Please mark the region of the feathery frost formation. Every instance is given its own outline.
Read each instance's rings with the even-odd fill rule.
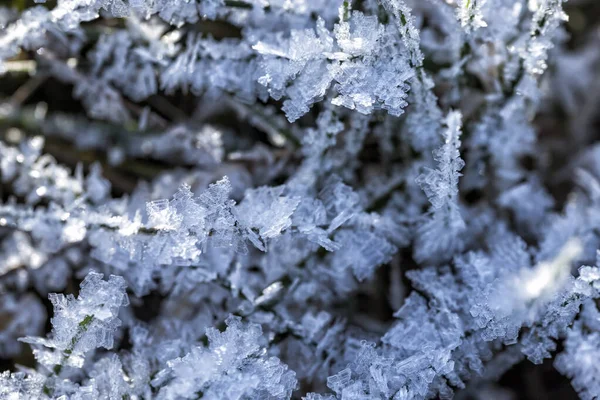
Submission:
[[[597,140],[600,100],[600,40],[598,23],[583,18],[593,0],[353,0],[38,0],[34,3],[14,1],[0,7],[0,356],[10,369],[0,373],[0,399],[303,399],[307,400],[497,398],[515,388],[501,386],[501,377],[515,366],[529,372],[547,359],[582,399],[600,399],[600,149]]]

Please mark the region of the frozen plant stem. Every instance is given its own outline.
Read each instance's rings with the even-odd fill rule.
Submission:
[[[90,325],[94,319],[94,315],[86,315],[82,321],[78,325],[78,329],[77,331],[71,340],[70,346],[64,350],[62,359],[60,363],[55,365],[52,369],[52,373],[47,379],[53,376],[59,377],[63,369],[74,350],[77,344],[82,337],[88,329]],[[53,391],[45,384],[43,389],[44,393],[51,397]]]

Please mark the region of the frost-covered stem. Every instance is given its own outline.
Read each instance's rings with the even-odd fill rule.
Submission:
[[[428,76],[423,64],[424,60],[424,56],[420,48],[420,38],[419,33],[414,24],[414,18],[411,13],[410,9],[403,0],[379,0],[387,12],[393,15],[395,22],[404,45],[408,52],[409,56],[409,65],[415,70],[415,81],[411,86],[411,91],[415,101],[414,106],[420,109],[421,114],[424,118],[419,122],[430,128],[421,133],[427,139],[434,137],[435,133],[439,127],[441,120],[442,112],[438,104],[436,95],[433,92],[433,80]]]
[[[532,18],[531,37],[537,37],[545,33],[547,29],[551,28],[552,22],[556,23],[559,19],[564,18],[562,8],[562,4],[568,0],[543,0],[536,10]]]
[[[88,329],[90,325],[94,320],[94,316],[87,314],[81,322],[79,322],[77,331],[73,337],[72,337],[70,345],[65,349],[63,353],[63,357],[60,362],[53,367],[50,374],[47,379],[54,376],[58,377],[61,373],[63,369],[70,357],[78,342]],[[43,388],[44,393],[51,397],[53,391],[45,384]]]
[[[71,355],[76,345],[83,335],[88,329],[90,325],[94,318],[94,315],[86,315],[82,321],[78,325],[78,330],[75,335],[74,335],[68,348],[64,351],[64,355],[62,361],[53,368],[54,374],[59,375],[64,367],[65,363],[67,362]]]
[[[541,75],[546,69],[546,65],[547,53],[551,46],[550,43],[535,43],[540,40],[545,36],[548,42],[552,39],[552,36],[559,26],[561,21],[569,19],[563,11],[562,4],[567,0],[543,0],[536,10],[533,16],[532,21],[529,41],[525,52],[530,56],[526,60],[525,65],[527,72],[535,76]]]
[[[17,221],[21,218],[35,217],[37,213],[33,210],[17,210],[9,206],[0,206],[0,226],[5,227],[9,227],[14,229],[21,230]],[[104,223],[106,222],[93,223],[86,221],[86,229],[103,229],[117,232],[121,227],[119,222],[115,222],[114,224]],[[133,234],[157,235],[162,230],[145,226],[140,226]],[[53,215],[55,222],[65,223],[65,218],[58,215]],[[49,215],[46,215],[46,218],[50,219]]]
[[[418,72],[423,69],[423,64],[424,56],[420,49],[420,39],[419,34],[413,23],[413,18],[409,7],[401,0],[380,0],[381,3],[386,10],[393,15],[400,34],[404,44],[409,54],[409,62],[411,67],[415,68]],[[419,72],[416,76],[420,77]]]
[[[458,2],[458,6],[456,13],[462,27],[467,35],[469,35],[478,28],[487,26],[481,15],[481,7],[486,0],[462,0]]]
[[[516,77],[512,83],[508,95],[511,96],[515,93],[516,88],[526,72],[537,79],[546,69],[545,61],[547,57],[548,45],[536,46],[536,42],[545,36],[547,37],[551,36],[559,25],[561,20],[567,19],[562,8],[562,4],[567,0],[543,0],[534,13],[531,23],[529,36],[525,47],[524,52],[519,61],[519,65]]]

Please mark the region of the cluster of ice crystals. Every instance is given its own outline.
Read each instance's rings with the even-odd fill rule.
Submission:
[[[487,0],[459,0],[457,6],[457,16],[460,21],[462,27],[467,33],[471,33],[475,29],[487,27],[487,24],[483,18],[482,12],[481,10]]]
[[[209,343],[208,347],[195,347],[183,357],[169,361],[167,370],[160,373],[168,376],[169,381],[160,390],[156,398],[163,399],[194,399],[200,393],[208,398],[236,399],[240,398],[259,399],[288,399],[296,386],[295,373],[291,371],[275,357],[269,357],[260,343],[262,332],[259,325],[242,323],[239,318],[230,317],[226,320],[227,328],[222,332],[210,327],[206,333]]]
[[[26,399],[41,398],[43,389],[44,377],[40,375],[29,375],[24,372],[18,372],[12,373],[7,371],[0,373],[0,396],[7,399],[20,398]]]
[[[426,398],[429,386],[433,381],[436,374],[443,374],[452,370],[453,364],[449,359],[449,351],[435,351],[402,359],[380,355],[372,343],[363,342],[353,362],[347,368],[327,378],[327,384],[330,389],[335,392],[336,396],[323,396],[311,394],[306,398],[311,400],[334,399],[382,398],[403,399]]]
[[[91,272],[82,283],[77,298],[71,295],[51,294],[50,299],[55,311],[52,321],[53,328],[48,338],[27,337],[21,340],[40,347],[34,351],[37,360],[58,375],[64,366],[82,367],[86,355],[91,350],[101,347],[109,349],[113,346],[114,334],[121,321],[117,318],[120,307],[128,305],[128,299],[125,291],[126,285],[124,279],[113,275],[105,282],[102,274]]]
[[[371,277],[377,267],[389,261],[397,248],[380,236],[369,232],[355,232],[343,230],[335,235],[335,241],[341,245],[340,249],[333,254],[332,261],[336,269],[344,270],[351,268],[356,278],[361,281]]]
[[[300,202],[299,197],[292,197],[282,196],[283,187],[277,188],[260,188],[247,191],[243,202],[236,208],[236,212],[238,220],[248,231],[250,241],[255,237],[251,236],[253,232],[257,231],[259,236],[265,239],[269,239],[279,236],[285,230],[291,227],[292,223],[291,216]],[[264,250],[264,247],[260,242],[255,244]]]
[[[552,40],[558,29],[561,21],[568,19],[562,8],[563,0],[543,0],[531,3],[535,9],[530,28],[530,33],[531,39],[526,49],[525,64],[526,71],[533,75],[541,75],[547,67],[547,59],[549,50],[554,46]]]
[[[581,398],[586,400],[596,398],[600,390],[599,370],[596,362],[600,343],[600,314],[592,300],[585,304],[580,320],[576,321],[573,326],[569,330],[565,342],[565,350],[556,357],[554,364],[559,371],[572,379],[573,386],[577,391]]]
[[[319,19],[314,30],[292,31],[284,45],[275,46],[265,42],[260,42],[253,47],[263,56],[262,66],[263,74],[258,81],[267,87],[270,95],[276,99],[286,96],[283,108],[289,120],[293,122],[307,112],[314,103],[323,99],[331,85],[337,94],[332,100],[333,104],[346,107],[367,114],[376,109],[384,109],[393,115],[400,116],[407,104],[405,100],[409,87],[408,83],[415,73],[405,62],[401,51],[393,41],[390,31],[378,22],[376,16],[366,16],[357,10],[348,15],[348,20],[342,20],[335,27],[333,32],[328,31],[323,20]]]

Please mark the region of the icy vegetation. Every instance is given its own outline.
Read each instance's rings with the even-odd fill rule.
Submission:
[[[552,370],[554,380],[562,376],[569,393],[584,399],[600,399],[600,65],[600,10],[594,0],[101,0],[17,0],[0,5],[0,357],[0,399],[80,399],[84,400],[203,399],[407,400],[440,398],[481,399],[552,398],[547,392],[528,393],[505,378],[513,371]]]

